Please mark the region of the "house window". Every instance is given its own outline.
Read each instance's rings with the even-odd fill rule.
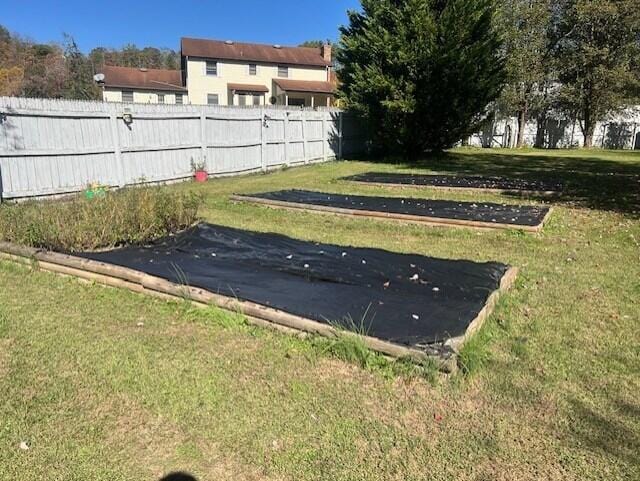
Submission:
[[[217,94],[208,94],[207,97],[207,104],[210,105],[218,105],[219,103],[219,95]]]
[[[160,104],[164,104],[165,102],[165,95],[161,93],[159,93],[158,96],[158,103]]]
[[[176,93],[176,104],[181,105],[183,104],[183,94],[179,93]]]
[[[260,100],[261,96],[259,95],[253,95],[253,105],[255,106],[259,106],[260,104]]]
[[[247,105],[246,104],[246,95],[244,94],[238,94],[238,105],[243,106]]]
[[[206,64],[206,75],[209,76],[218,76],[218,66],[217,62],[213,61],[207,61]]]
[[[131,103],[133,103],[133,91],[126,90],[128,91],[122,91],[122,102]]]
[[[289,74],[289,71],[288,66],[278,66],[278,77],[284,78],[288,78]]]
[[[250,64],[249,67],[249,75],[253,76],[257,75],[257,65],[255,64]]]

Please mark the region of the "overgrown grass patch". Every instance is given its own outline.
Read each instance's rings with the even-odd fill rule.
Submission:
[[[126,244],[141,244],[182,230],[196,222],[200,197],[189,191],[174,192],[160,187],[134,187],[116,191],[108,192],[103,196],[89,199],[82,195],[67,199],[35,201],[0,206],[0,240],[35,247],[66,251],[77,251],[110,248]]]

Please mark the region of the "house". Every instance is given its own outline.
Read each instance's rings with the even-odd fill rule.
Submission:
[[[242,105],[290,105],[314,107],[319,106],[329,106],[333,104],[335,84],[331,82],[331,45],[326,45],[320,48],[292,47],[238,42],[187,38],[181,38],[182,67],[184,74],[184,84],[188,91],[191,104]]]
[[[169,70],[104,66],[95,79],[103,86],[103,101],[120,102],[215,105],[235,105],[239,106],[282,105],[314,107],[334,106],[334,96],[336,83],[335,74],[332,70],[331,45],[326,45],[319,48],[296,47],[186,38],[181,38],[182,70]]]
[[[171,104],[188,104],[187,90],[183,85],[182,73],[178,70],[151,69],[141,68],[133,68],[113,66],[104,66],[96,77],[103,90],[103,100],[110,102],[162,103]]]

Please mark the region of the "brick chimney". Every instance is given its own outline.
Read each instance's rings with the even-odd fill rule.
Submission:
[[[329,44],[324,44],[321,48],[321,52],[323,57],[326,62],[331,62],[332,58],[332,46]]]

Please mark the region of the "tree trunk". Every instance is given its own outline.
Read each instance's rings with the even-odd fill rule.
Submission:
[[[527,120],[527,110],[526,106],[518,112],[518,132],[517,139],[516,148],[523,148],[524,144],[525,129]]]
[[[541,149],[545,148],[547,123],[546,113],[541,113],[537,118],[537,123],[536,138],[534,146],[537,148]]]
[[[595,128],[595,123],[591,121],[591,117],[589,113],[585,112],[584,125],[583,133],[584,135],[584,148],[589,149],[593,147],[593,139]]]
[[[585,148],[589,149],[593,147],[593,133],[586,133],[584,137],[584,148]]]
[[[593,122],[593,118],[592,111],[590,107],[590,103],[587,101],[583,109],[583,122],[584,148],[589,149],[593,147],[593,137],[595,129],[595,122]]]

